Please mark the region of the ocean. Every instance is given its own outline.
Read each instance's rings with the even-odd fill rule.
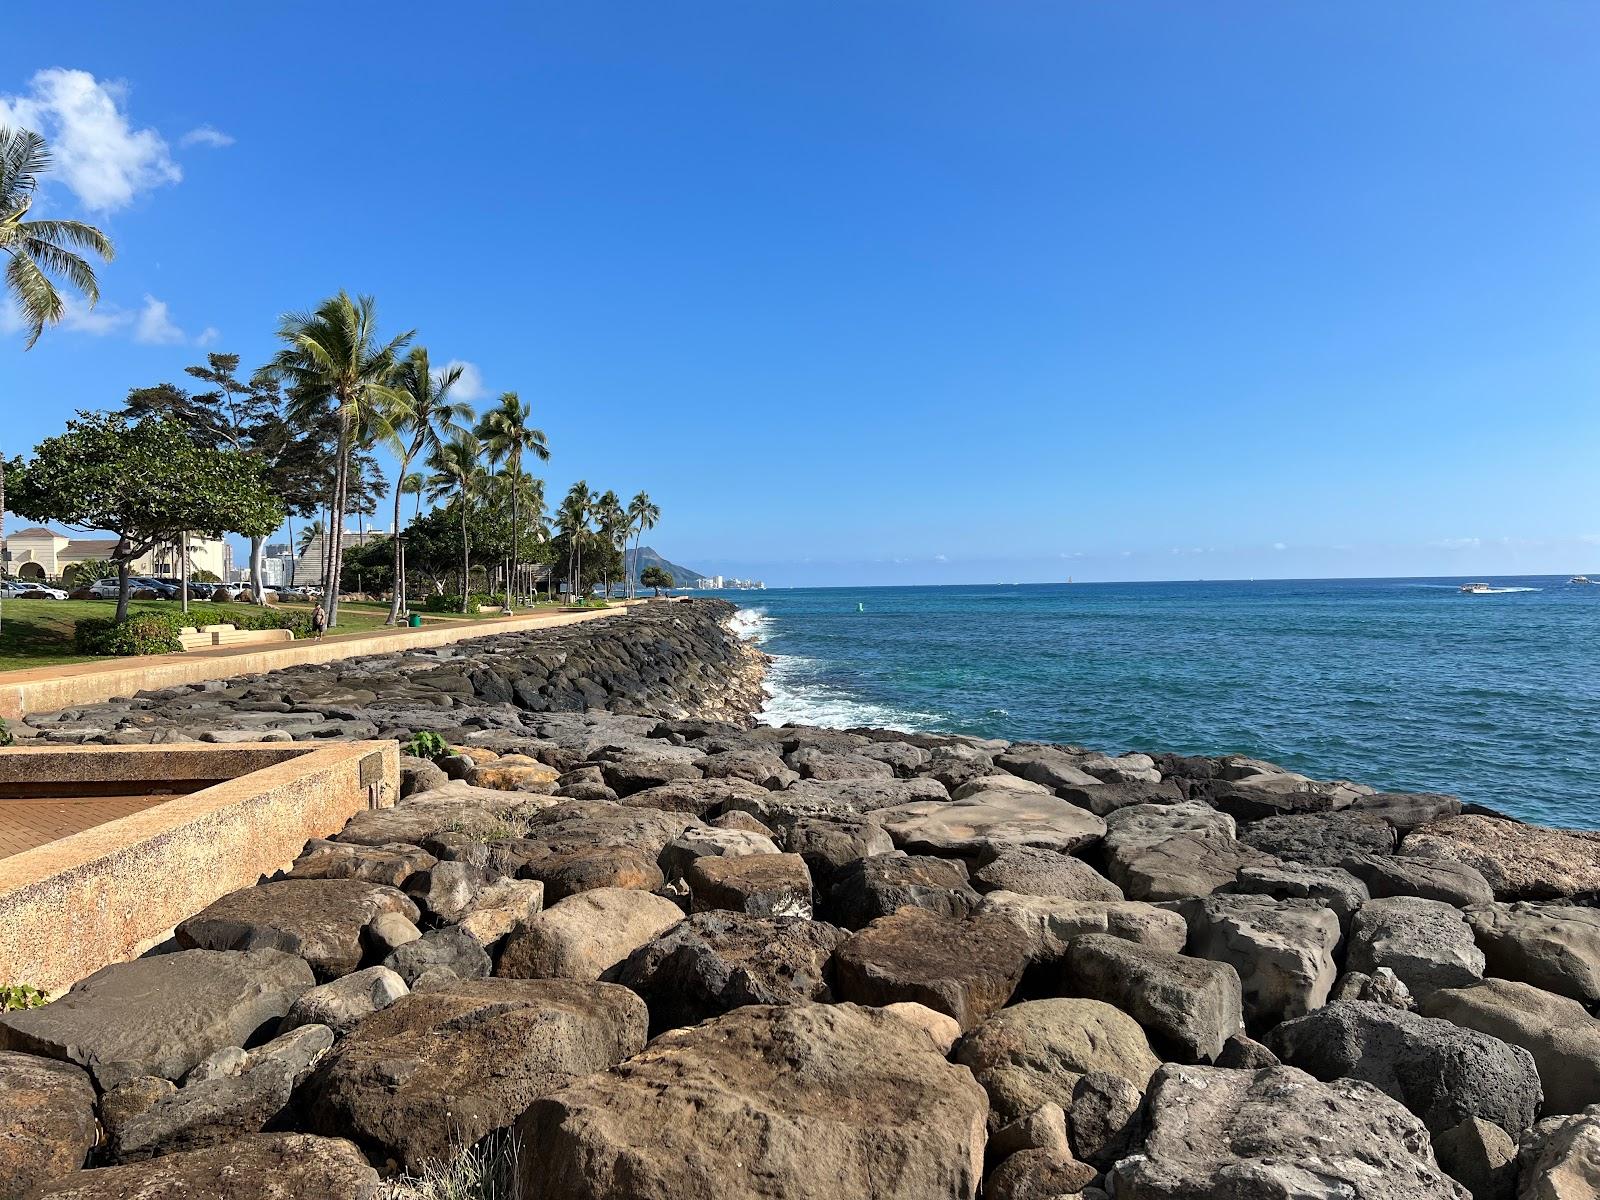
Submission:
[[[1571,585],[1564,577],[1492,578],[1490,594],[1462,595],[1459,580],[1420,579],[787,589],[721,593],[741,606],[739,624],[775,658],[766,683],[772,695],[763,719],[835,726],[865,725],[1076,743],[1110,751],[1143,750],[1252,754],[1318,778],[1345,778],[1391,790],[1444,791],[1547,825],[1600,829],[1600,586]]]

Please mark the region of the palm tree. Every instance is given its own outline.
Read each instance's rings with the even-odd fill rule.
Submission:
[[[383,343],[377,334],[375,300],[370,296],[352,297],[342,290],[309,313],[287,313],[280,321],[278,335],[285,344],[268,366],[274,376],[288,382],[290,420],[311,424],[318,412],[331,405],[338,422],[324,581],[327,594],[328,625],[335,626],[342,569],[342,530],[348,503],[350,455],[365,431],[381,435],[408,411],[407,397],[394,383],[399,368],[398,355],[414,334],[412,330]]]
[[[400,492],[405,495],[415,496],[414,521],[420,518],[420,507],[426,487],[427,479],[425,473],[414,471],[404,475],[401,479],[399,485]]]
[[[389,444],[399,460],[398,480],[393,495],[394,513],[393,532],[399,535],[402,497],[411,479],[417,481],[412,489],[418,496],[418,514],[424,482],[420,474],[409,473],[410,464],[419,454],[436,449],[444,437],[462,431],[462,423],[471,419],[473,410],[465,403],[450,400],[447,395],[460,378],[463,367],[455,365],[436,373],[431,368],[428,352],[424,347],[415,347],[400,366],[396,384],[407,399],[406,412],[395,425]],[[399,623],[404,602],[400,541],[397,536],[392,539],[395,586],[387,625]]]
[[[33,348],[45,325],[59,322],[65,314],[65,304],[50,276],[58,275],[83,295],[91,307],[99,300],[98,283],[93,267],[76,249],[91,251],[109,263],[115,255],[112,243],[101,231],[83,222],[58,220],[26,221],[40,174],[51,167],[51,157],[45,139],[32,131],[0,127],[0,247],[9,256],[5,271],[6,287],[30,333],[25,348]]]
[[[542,462],[550,460],[550,452],[545,433],[528,424],[531,413],[530,405],[520,401],[518,393],[507,391],[500,396],[498,406],[485,413],[480,420],[475,432],[482,439],[492,462],[506,462],[512,473],[511,500],[512,504],[510,552],[507,567],[507,607],[514,607],[514,586],[520,542],[519,497],[524,453],[531,454]]]
[[[302,530],[298,543],[297,550],[300,555],[304,555],[313,543],[324,534],[324,523],[319,519],[313,521]]]
[[[594,509],[595,519],[604,543],[613,554],[624,547],[618,545],[619,539],[625,543],[627,534],[627,516],[615,491],[608,490],[596,499]],[[608,553],[604,566],[604,595],[609,601],[611,582],[609,576],[610,553]]]
[[[641,490],[630,502],[627,509],[627,516],[635,535],[634,560],[631,571],[627,571],[629,597],[633,599],[635,582],[639,580],[638,555],[644,532],[655,527],[659,521],[661,513],[659,506],[652,502],[647,493]]]
[[[581,561],[583,540],[588,531],[588,523],[592,510],[594,498],[585,481],[580,480],[571,487],[562,502],[557,514],[558,523],[568,538],[569,558],[569,590],[575,602],[581,587]]]
[[[471,432],[459,431],[435,448],[429,457],[428,463],[433,472],[428,482],[429,500],[446,500],[457,506],[460,514],[462,541],[462,614],[469,612],[470,578],[470,543],[468,523],[472,500],[482,492],[487,479],[487,473],[481,463],[482,449],[478,440]]]

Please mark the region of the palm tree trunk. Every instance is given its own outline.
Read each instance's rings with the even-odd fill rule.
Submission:
[[[463,547],[462,606],[461,611],[463,615],[467,615],[469,610],[470,584],[470,553],[468,539],[468,529],[466,499],[464,494],[460,497],[461,511],[461,528],[463,540]]]
[[[515,611],[515,582],[519,545],[518,535],[519,531],[519,519],[518,496],[520,489],[520,462],[514,466],[512,503],[511,542],[506,597],[506,606],[510,611]]]
[[[186,615],[189,611],[189,589],[188,585],[189,565],[189,555],[188,530],[179,532],[179,572],[180,576],[181,610]]]
[[[334,518],[327,533],[331,539],[326,608],[329,628],[336,627],[342,576],[342,528],[348,501],[349,462],[352,441],[349,418],[347,414],[342,420],[340,455],[336,477],[336,498]]]
[[[393,504],[393,525],[391,534],[393,555],[393,591],[390,612],[385,624],[390,625],[398,624],[401,617],[404,589],[403,567],[401,554],[400,529],[402,494],[401,487],[404,481],[409,459],[402,459],[394,491]]]

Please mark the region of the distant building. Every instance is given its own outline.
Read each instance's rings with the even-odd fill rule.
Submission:
[[[315,536],[302,553],[292,561],[292,578],[282,581],[300,587],[323,585],[324,536]],[[347,550],[352,547],[386,539],[388,535],[385,531],[368,530],[364,535],[358,531],[348,531],[343,532],[342,549]]]
[[[118,543],[116,538],[74,538],[46,527],[36,526],[17,531],[0,542],[0,547],[10,554],[6,572],[19,579],[62,580],[71,566],[81,562],[110,559]],[[233,568],[231,547],[222,539],[191,536],[189,540],[189,561],[191,578],[199,571],[209,572],[224,581],[229,578]],[[130,572],[134,575],[177,578],[183,557],[177,539],[171,542],[159,543],[150,551],[131,561]]]

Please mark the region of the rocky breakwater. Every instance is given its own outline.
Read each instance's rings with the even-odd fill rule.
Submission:
[[[142,692],[133,697],[49,713],[34,713],[11,725],[20,742],[141,744],[150,742],[401,738],[427,730],[456,743],[474,732],[501,730],[521,734],[532,715],[589,710],[747,722],[761,706],[762,655],[728,628],[735,607],[724,600],[642,604],[604,619],[560,628],[483,637],[440,648],[358,657],[331,663]]]
[[[337,837],[311,843],[286,875],[223,898],[182,924],[161,952],[101,971],[46,1008],[0,1017],[0,1069],[14,1102],[0,1111],[0,1195],[372,1198],[384,1177],[422,1172],[476,1143],[520,1146],[516,1183],[524,1200],[975,1200],[1594,1200],[1600,1183],[1600,835],[1529,827],[1437,795],[1386,794],[1342,781],[1315,781],[1251,759],[1099,754],[1070,746],[519,708],[516,726],[461,727],[460,754],[442,764],[410,759],[399,805],[357,815]]]

